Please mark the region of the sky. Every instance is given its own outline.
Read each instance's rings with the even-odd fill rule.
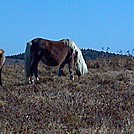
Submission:
[[[55,40],[59,40],[65,38],[73,40],[80,48],[87,49],[91,49],[99,51],[106,51],[109,47],[109,52],[116,53],[121,50],[124,53],[129,50],[131,52],[134,48],[134,0],[0,0],[0,48],[5,50],[5,55],[12,55],[22,53],[25,51],[26,43],[27,42],[37,37],[41,37],[46,39]]]

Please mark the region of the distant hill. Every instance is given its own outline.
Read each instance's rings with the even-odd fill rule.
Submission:
[[[82,52],[85,59],[88,60],[95,60],[99,58],[108,58],[117,56],[121,56],[121,55],[107,52],[102,51],[98,51],[90,49],[81,49]]]
[[[24,53],[20,53],[20,54],[8,56],[6,56],[6,58],[15,59],[25,60],[24,59]]]
[[[85,59],[88,60],[95,60],[99,58],[108,58],[117,56],[122,57],[123,56],[124,57],[127,55],[122,55],[106,52],[102,51],[98,51],[90,49],[81,49],[82,52]],[[20,53],[20,54],[9,56],[6,57],[12,59],[17,59],[24,60],[24,53]]]

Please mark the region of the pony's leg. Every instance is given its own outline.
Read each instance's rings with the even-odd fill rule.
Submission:
[[[78,80],[80,80],[81,74],[80,72],[76,70],[76,73],[78,77]]]
[[[39,62],[38,60],[36,64],[35,64],[33,72],[34,72],[35,80],[38,81],[39,81],[38,71],[37,67],[38,69],[38,62]]]
[[[35,64],[31,64],[30,72],[29,83],[32,84],[33,83],[34,85],[35,81],[39,80],[38,77],[36,69],[37,68],[33,65]]]
[[[35,78],[35,81],[39,81],[38,73],[38,69],[36,68],[38,68],[38,64],[41,58],[41,53],[40,55],[36,55],[36,59],[35,57],[33,58],[31,66],[30,71],[31,76],[30,81],[32,81],[32,83],[34,83],[33,76],[34,74]]]
[[[34,64],[34,60],[32,59],[30,67],[30,76],[28,78],[29,84],[30,84],[34,83],[33,76],[33,72]]]
[[[36,63],[34,59],[33,59],[31,63],[30,70],[30,74],[29,81],[30,85],[32,82],[34,84],[35,81],[34,80],[35,68],[36,64],[34,63]]]
[[[28,83],[30,84],[34,83],[34,81],[32,77],[34,77],[30,75],[28,78]]]
[[[62,75],[65,64],[66,63],[62,63],[59,68],[58,72],[58,76],[61,77],[61,75]]]
[[[74,65],[74,60],[73,59],[68,63],[69,67],[70,79],[70,80],[74,80],[74,73],[73,69]]]

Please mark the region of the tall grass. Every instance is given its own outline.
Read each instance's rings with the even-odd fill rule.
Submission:
[[[107,134],[134,134],[134,59],[130,58],[112,58],[110,59],[100,59],[93,61],[88,62],[89,75],[82,77],[79,81],[76,75],[74,81],[70,81],[68,71],[69,70],[65,69],[64,76],[60,78],[57,75],[57,67],[55,68],[46,67],[46,66],[40,63],[39,67],[40,79],[41,79],[40,83],[33,85],[24,85],[24,76],[23,63],[17,63],[10,65],[6,64],[3,69],[3,86],[5,87],[0,87],[0,132],[4,134],[8,133],[27,134],[39,133],[40,134]]]

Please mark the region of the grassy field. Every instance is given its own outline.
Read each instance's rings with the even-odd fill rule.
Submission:
[[[57,75],[57,68],[47,67],[41,63],[39,65],[40,83],[33,85],[24,85],[24,69],[23,62],[17,62],[10,64],[6,64],[3,69],[3,87],[0,87],[0,134],[133,134],[134,132],[134,59],[130,58],[117,58],[116,57],[109,59],[100,59],[93,61],[88,62],[89,74],[83,77],[79,80],[75,74],[75,81],[69,81],[69,74],[66,66],[63,77],[59,78]]]

